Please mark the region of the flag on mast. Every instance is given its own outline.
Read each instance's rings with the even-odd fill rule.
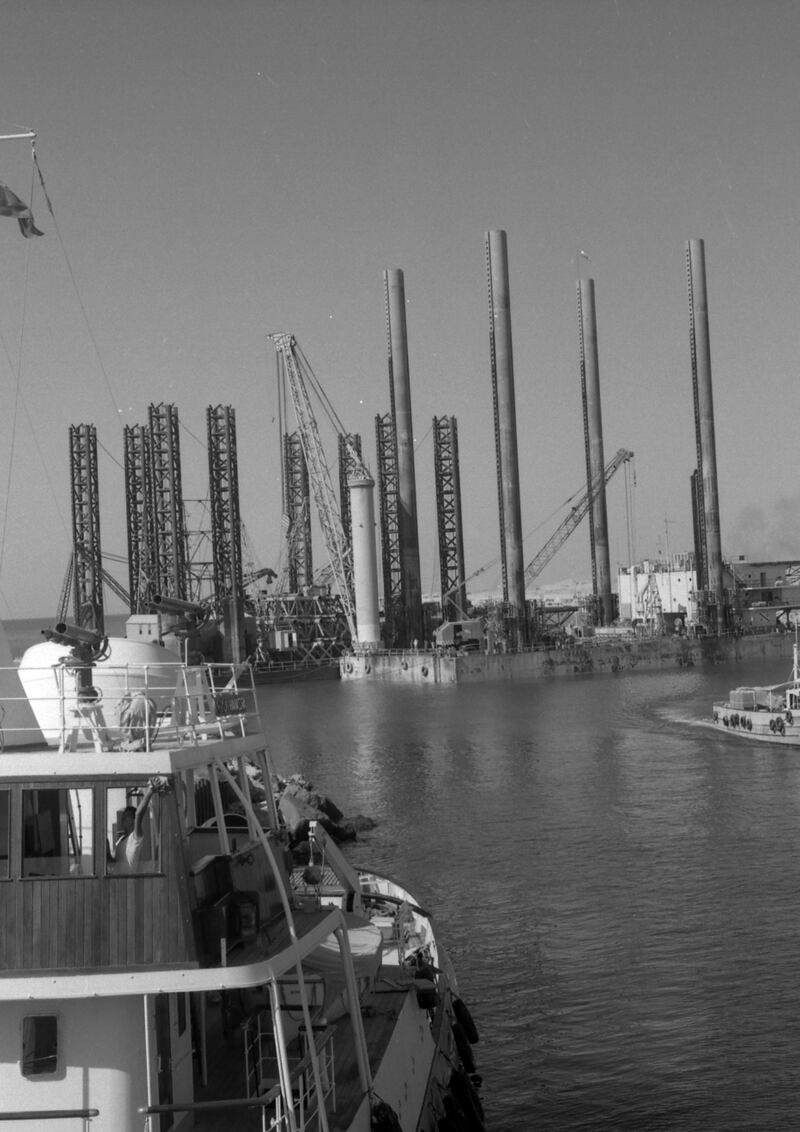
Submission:
[[[0,216],[9,216],[17,219],[23,236],[27,238],[44,235],[35,226],[31,209],[6,186],[0,182]]]

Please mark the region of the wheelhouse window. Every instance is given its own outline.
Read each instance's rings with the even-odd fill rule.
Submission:
[[[166,789],[164,782],[152,780],[146,784],[141,782],[126,786],[116,785],[107,789],[106,871],[108,876],[128,876],[157,873],[161,872],[162,797]]]
[[[51,876],[90,876],[93,872],[93,790],[85,788],[56,787],[52,788],[22,789],[22,877]]]
[[[0,879],[7,879],[9,875],[10,825],[10,790],[0,790]]]
[[[55,1075],[58,1071],[59,1032],[58,1015],[33,1015],[24,1018],[22,1024],[22,1046],[21,1069],[23,1077],[32,1078]]]

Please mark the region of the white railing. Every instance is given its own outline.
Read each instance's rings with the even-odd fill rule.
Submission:
[[[286,1101],[279,1086],[279,1065],[270,1011],[261,1011],[248,1021],[244,1034],[245,1071],[248,1097],[262,1096],[266,1100],[274,1099],[274,1109],[264,1108],[262,1118],[262,1132],[280,1132],[287,1127]],[[291,1080],[293,1110],[298,1132],[305,1132],[320,1127],[319,1107],[310,1052],[303,1053],[309,1041],[300,1030],[296,1055],[288,1057]],[[333,1112],[336,1105],[335,1076],[335,1062],[332,1030],[313,1035],[323,1093],[322,1102],[324,1106],[330,1097]]]
[[[82,668],[61,664],[39,668],[0,669],[0,750],[45,744],[63,751],[92,746],[97,750],[148,750],[171,743],[189,743],[261,730],[253,671],[247,664],[208,664],[192,666],[166,662],[146,665],[101,663]]]

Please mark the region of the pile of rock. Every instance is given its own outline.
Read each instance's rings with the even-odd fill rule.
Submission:
[[[309,821],[318,821],[336,843],[355,840],[358,833],[375,827],[375,821],[362,815],[346,818],[336,804],[328,797],[316,791],[313,785],[300,774],[294,774],[287,778],[277,777],[273,783],[276,804],[290,834],[290,842],[292,846],[307,840]]]

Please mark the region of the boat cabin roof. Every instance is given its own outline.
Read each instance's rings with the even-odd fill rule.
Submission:
[[[228,762],[243,757],[256,756],[265,750],[264,735],[255,734],[175,747],[157,747],[148,751],[98,751],[91,750],[61,751],[55,748],[3,752],[0,756],[0,782],[47,779],[78,781],[117,779],[126,781],[157,776],[170,776],[183,771],[203,768],[214,762]]]

